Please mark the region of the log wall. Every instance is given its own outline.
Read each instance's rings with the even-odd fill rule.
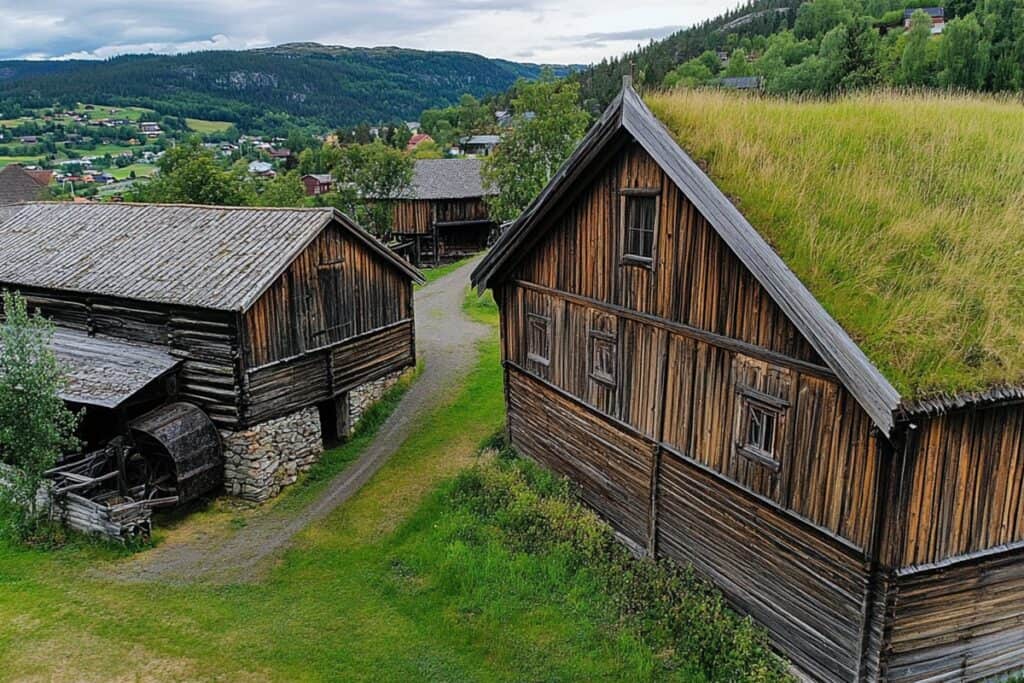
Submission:
[[[13,286],[26,297],[30,310],[37,309],[60,325],[118,339],[149,343],[169,347],[171,354],[183,361],[178,377],[177,388],[179,398],[197,404],[205,410],[219,427],[232,428],[239,424],[241,405],[241,392],[236,380],[240,348],[236,317],[232,313],[99,296],[67,291],[55,291]]]
[[[1024,668],[1024,549],[1018,545],[1014,549],[980,554],[955,562],[942,562],[904,571],[898,575],[889,600],[889,608],[892,618],[888,628],[887,656],[884,665],[885,679],[892,682],[981,680]]]

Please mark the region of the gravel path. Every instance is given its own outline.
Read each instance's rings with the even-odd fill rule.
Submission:
[[[486,326],[470,321],[463,313],[462,306],[469,275],[474,264],[470,263],[417,291],[415,296],[417,349],[425,362],[423,371],[363,454],[336,477],[318,497],[304,508],[287,510],[273,507],[252,514],[244,527],[232,532],[198,532],[186,539],[171,541],[116,565],[110,570],[116,579],[140,582],[148,581],[181,583],[194,581],[231,582],[254,580],[269,560],[287,546],[296,534],[325,517],[359,490],[410,435],[419,418],[439,405],[451,387],[471,369],[476,359],[476,343],[488,335]]]

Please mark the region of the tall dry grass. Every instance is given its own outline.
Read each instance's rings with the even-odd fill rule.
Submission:
[[[911,396],[980,389],[990,385],[1024,380],[1024,106],[1009,98],[929,93],[876,92],[826,100],[754,98],[730,92],[682,90],[649,96],[646,101],[692,157],[706,163],[711,176],[902,393]]]

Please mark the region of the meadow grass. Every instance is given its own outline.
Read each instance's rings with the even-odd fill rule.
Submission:
[[[208,134],[222,132],[227,130],[233,125],[231,122],[223,121],[207,120],[192,118],[185,118],[186,124],[189,129],[200,134]]]
[[[647,103],[689,154],[707,167],[709,174],[904,396],[976,390],[996,384],[1024,382],[1024,175],[1024,112],[1019,101],[991,96],[882,92],[824,100],[755,98],[719,91],[684,90],[647,96]]]
[[[106,171],[119,180],[127,179],[131,176],[131,172],[134,171],[137,177],[148,177],[155,173],[157,166],[153,164],[134,163],[124,167],[112,167]]]
[[[459,681],[704,679],[700,673],[665,665],[673,656],[653,649],[641,632],[622,621],[620,609],[597,575],[580,567],[576,556],[559,546],[533,553],[503,540],[490,521],[454,501],[453,477],[482,461],[478,448],[504,424],[502,377],[496,333],[480,344],[478,363],[464,379],[441,396],[441,405],[420,420],[413,434],[364,488],[325,520],[304,531],[263,581],[236,585],[158,585],[117,583],[87,571],[124,553],[87,543],[49,552],[0,544],[0,679],[103,680],[143,677],[148,680],[246,680]],[[358,455],[360,435],[330,456],[320,471],[289,495],[298,503]],[[478,321],[496,323],[494,300],[467,293],[464,309]],[[395,404],[393,395],[373,420],[378,423]]]
[[[30,165],[38,163],[42,156],[0,156],[0,168],[13,163],[17,163],[25,165]]]

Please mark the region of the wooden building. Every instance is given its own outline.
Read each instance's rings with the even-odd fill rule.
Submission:
[[[732,604],[767,628],[774,644],[809,678],[826,681],[943,681],[984,679],[1024,666],[1024,390],[1016,385],[925,401],[901,394],[627,85],[545,190],[502,237],[472,275],[476,286],[492,288],[500,307],[509,437],[518,450],[579,483],[582,496],[636,552],[690,564],[720,587]]]
[[[0,205],[7,205],[22,202],[43,199],[47,191],[47,187],[52,178],[52,173],[48,171],[41,172],[28,170],[18,164],[9,164],[0,170]]]
[[[109,401],[81,401],[98,414],[131,406],[137,391],[146,397],[135,413],[162,401],[185,401],[201,407],[222,431],[226,450],[245,460],[259,456],[260,476],[272,477],[279,467],[294,478],[289,449],[300,435],[304,465],[321,452],[320,438],[345,432],[352,419],[350,396],[415,364],[412,282],[422,280],[418,272],[346,217],[333,209],[263,209],[170,205],[33,203],[0,207],[0,289],[17,290],[60,327],[64,357],[73,361],[72,386],[76,376],[123,378],[102,393]],[[238,494],[260,499],[279,483],[249,482],[246,466],[238,462],[226,478]],[[107,415],[110,424],[134,415]]]
[[[301,177],[301,181],[303,185],[306,196],[315,196],[331,192],[334,188],[335,184],[335,180],[331,174],[306,174]]]
[[[392,234],[395,239],[409,244],[410,260],[417,265],[455,259],[480,251],[486,247],[496,228],[496,223],[490,219],[486,197],[495,193],[486,188],[481,175],[482,161],[477,159],[460,158],[456,159],[416,160],[411,186],[402,196],[394,199]]]

